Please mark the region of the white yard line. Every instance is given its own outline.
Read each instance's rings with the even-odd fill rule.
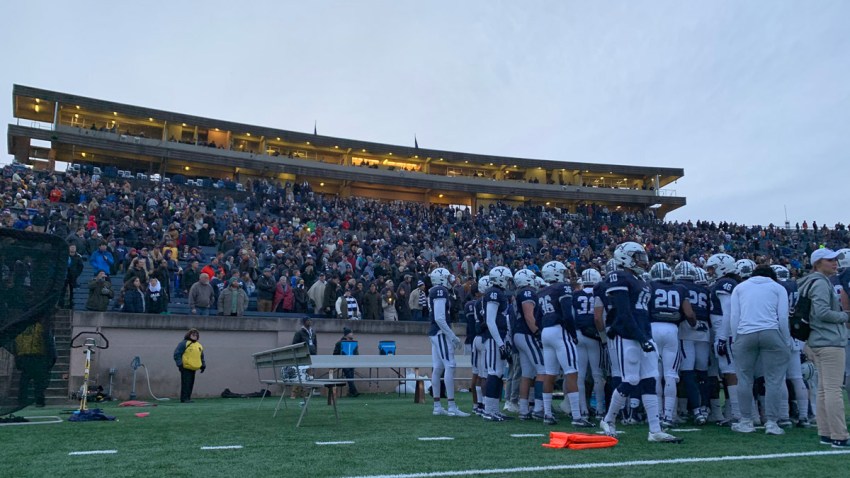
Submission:
[[[445,441],[454,440],[454,438],[452,437],[419,437],[418,440],[423,441]]]
[[[843,455],[850,454],[850,450],[841,450],[839,451],[820,451],[755,455],[720,456],[718,457],[684,458],[660,460],[646,460],[599,463],[589,463],[562,465],[494,469],[479,469],[438,472],[402,474],[374,475],[364,475],[350,478],[425,478],[495,474],[526,474],[535,472],[548,471],[623,467],[632,466],[646,466],[680,464],[764,460],[788,458],[823,456]]]
[[[536,437],[543,437],[546,435],[542,434],[536,434],[532,433],[530,434],[512,434],[509,436],[516,438]]]
[[[356,442],[352,441],[332,441],[330,442],[315,442],[316,445],[338,445],[353,444]]]
[[[104,454],[116,454],[118,450],[93,450],[89,451],[85,451],[69,452],[69,456],[91,455]]]
[[[676,432],[697,432],[702,430],[698,428],[679,428],[677,429],[672,429],[669,431]]]
[[[203,446],[202,445],[201,450],[216,450],[237,449],[241,449],[244,447],[241,445],[227,445],[225,446]]]

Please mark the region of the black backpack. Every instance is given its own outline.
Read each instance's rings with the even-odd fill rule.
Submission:
[[[790,334],[793,338],[804,342],[808,340],[811,330],[810,323],[811,299],[807,296],[817,278],[809,282],[805,290],[801,291],[797,303],[789,315],[789,322]]]

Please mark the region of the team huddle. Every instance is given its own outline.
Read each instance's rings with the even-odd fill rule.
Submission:
[[[506,367],[515,368],[519,383],[518,416],[519,420],[540,420],[549,426],[559,423],[552,406],[556,382],[562,376],[564,401],[560,408],[571,416],[571,425],[580,428],[600,427],[604,433],[615,436],[618,424],[649,423],[649,442],[681,442],[665,430],[690,419],[695,426],[713,423],[732,426],[733,430],[748,432],[754,421],[742,418],[736,363],[732,351],[732,295],[736,285],[752,276],[757,264],[748,259],[737,260],[726,254],[714,254],[700,267],[686,260],[671,267],[662,261],[649,267],[648,256],[640,243],[626,242],[618,245],[603,271],[588,269],[571,285],[566,265],[554,260],[540,267],[540,275],[527,268],[512,273],[508,267],[497,266],[479,280],[476,298],[465,304],[464,311],[471,340],[473,412],[494,423],[514,419],[499,409]],[[429,334],[432,346],[434,415],[467,416],[454,401],[454,352],[462,343],[450,327],[451,273],[439,267],[430,273],[429,309],[431,313]],[[765,424],[767,434],[783,434],[782,426],[809,426],[810,402],[801,361],[802,342],[789,338],[787,368],[778,420],[769,418]],[[786,267],[772,265],[773,272],[787,292],[787,310],[793,310],[798,297],[797,284]],[[765,405],[756,379],[751,401],[756,412]],[[763,377],[769,363],[758,363],[756,377]],[[448,400],[448,409],[442,408],[441,391]],[[439,376],[444,375],[445,390],[441,390]],[[838,292],[841,279],[834,278]],[[586,389],[592,377],[592,392]],[[810,363],[806,363],[809,376],[812,372]]]

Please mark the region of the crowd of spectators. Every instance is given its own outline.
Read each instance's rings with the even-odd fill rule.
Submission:
[[[6,166],[0,184],[0,226],[46,232],[65,238],[69,245],[69,291],[72,295],[83,260],[98,276],[123,278],[121,291],[89,283],[87,307],[100,311],[111,305],[127,312],[166,313],[171,300],[185,298],[192,313],[243,314],[253,302],[259,312],[313,313],[320,316],[370,320],[427,320],[428,272],[438,265],[449,269],[456,277],[455,291],[460,305],[474,292],[477,279],[496,265],[536,270],[550,260],[563,261],[575,277],[586,267],[602,267],[620,242],[635,241],[645,245],[651,261],[704,263],[711,253],[722,252],[763,263],[785,264],[795,276],[809,268],[808,255],[821,245],[837,249],[847,245],[850,234],[843,225],[752,226],[720,222],[670,222],[657,219],[652,209],[629,211],[582,203],[574,212],[536,205],[513,205],[497,202],[471,210],[465,207],[315,194],[308,183],[275,183],[265,180],[247,181],[245,195],[162,184],[94,179],[84,173],[51,173]]]

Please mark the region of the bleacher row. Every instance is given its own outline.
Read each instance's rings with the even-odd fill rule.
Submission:
[[[85,310],[89,294],[88,285],[95,275],[94,268],[89,264],[88,260],[84,260],[84,268],[78,280],[78,286],[74,292],[74,299],[73,310]],[[168,313],[176,315],[189,315],[191,311],[188,303],[188,299],[184,294],[173,291],[169,301]],[[300,318],[307,314],[284,313],[278,312],[258,312],[256,297],[249,297],[249,303],[244,315],[258,317],[291,318]],[[125,271],[121,271],[109,277],[115,297],[110,302],[109,311],[118,311],[117,300],[124,285],[123,280]],[[205,257],[210,258],[215,257],[217,250],[215,246],[199,246]],[[178,265],[185,270],[189,268],[189,263],[178,257]],[[244,204],[236,203],[239,210],[243,210]],[[222,214],[226,211],[217,208],[216,213]],[[200,264],[201,268],[207,264]]]

